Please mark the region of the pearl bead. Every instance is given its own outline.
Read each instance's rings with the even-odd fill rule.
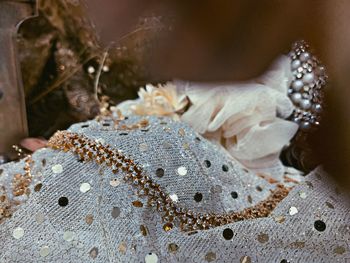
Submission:
[[[296,91],[300,91],[304,85],[303,81],[299,80],[295,80],[292,84],[292,88]]]
[[[288,93],[289,95],[293,94],[294,90],[290,88],[288,89]]]
[[[301,108],[305,109],[306,110],[310,109],[312,105],[310,101],[311,100],[306,99],[302,99],[304,100],[301,100],[300,104]]]
[[[319,113],[322,111],[322,106],[319,104],[314,104],[313,107],[313,111]]]
[[[302,130],[306,130],[310,129],[311,125],[308,121],[303,121],[302,123],[301,121],[300,127]]]
[[[294,60],[291,65],[292,69],[296,69],[301,66],[301,64],[300,60]]]
[[[293,94],[292,94],[291,98],[294,103],[299,103],[301,101],[302,97],[303,96],[299,93],[295,93]]]
[[[296,117],[291,120],[296,123],[300,123],[300,118]]]
[[[304,75],[302,80],[303,80],[304,83],[308,83],[308,84],[313,82],[315,77],[314,74],[315,73],[308,73]]]
[[[306,60],[310,59],[311,56],[310,55],[308,52],[305,52],[300,55],[300,60],[303,62],[308,61]]]

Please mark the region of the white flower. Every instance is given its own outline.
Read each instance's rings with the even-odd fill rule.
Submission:
[[[172,117],[176,119],[179,119],[178,113],[184,109],[188,103],[187,99],[184,95],[178,94],[176,86],[171,83],[167,83],[167,84],[163,86],[161,85],[155,86],[148,84],[145,88],[141,88],[138,94],[140,98],[134,101],[129,101],[119,104],[117,108],[121,110],[125,114],[148,115],[165,116]]]

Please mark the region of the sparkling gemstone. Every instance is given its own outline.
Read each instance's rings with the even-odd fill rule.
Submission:
[[[305,52],[301,54],[300,55],[300,60],[304,62],[310,59],[311,57],[310,53],[306,52]]]

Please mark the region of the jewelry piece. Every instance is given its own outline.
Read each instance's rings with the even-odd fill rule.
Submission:
[[[291,59],[291,68],[293,75],[293,80],[288,91],[288,95],[295,106],[296,107],[291,117],[293,121],[299,124],[302,131],[307,131],[319,125],[322,109],[322,104],[324,95],[323,93],[323,89],[326,83],[327,77],[325,73],[325,68],[320,63],[315,56],[312,55],[309,51],[309,47],[303,40],[298,42],[294,43],[292,50],[289,55]]]
[[[277,205],[281,201],[285,198],[290,190],[282,185],[277,185],[276,189],[272,191],[269,197],[254,206],[245,209],[241,211],[218,215],[209,213],[208,214],[193,212],[186,208],[181,208],[177,202],[173,200],[172,195],[164,192],[159,184],[155,183],[149,176],[145,175],[142,169],[139,165],[135,164],[133,160],[122,154],[120,151],[111,149],[109,145],[103,145],[99,142],[89,139],[82,135],[63,131],[58,131],[49,141],[48,146],[54,149],[61,150],[66,152],[70,151],[78,155],[81,160],[88,161],[93,160],[101,165],[104,164],[110,167],[113,173],[116,174],[120,171],[124,173],[124,181],[136,189],[140,197],[147,198],[147,204],[157,210],[160,214],[165,224],[163,228],[165,231],[169,231],[175,226],[179,226],[182,231],[203,230],[247,219],[267,217]],[[142,201],[137,201],[137,206],[134,201],[132,206],[139,207],[143,207]]]

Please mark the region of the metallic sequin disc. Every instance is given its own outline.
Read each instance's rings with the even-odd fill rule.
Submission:
[[[112,179],[110,182],[110,185],[113,187],[118,187],[116,186],[120,185],[120,181],[116,179]]]
[[[45,257],[49,255],[50,251],[50,248],[47,246],[43,246],[42,248],[41,246],[40,253],[39,251],[41,257]]]
[[[213,252],[208,252],[205,256],[205,260],[208,262],[212,262],[216,260],[216,254]]]
[[[74,232],[70,231],[66,231],[65,233],[64,231],[63,238],[64,240],[68,242],[71,242],[74,238]]]
[[[92,224],[94,219],[93,215],[89,214],[85,217],[85,222],[89,225],[91,225]]]
[[[91,190],[91,185],[88,183],[82,183],[80,187],[80,191],[83,193],[85,193]]]
[[[294,215],[298,213],[298,209],[295,207],[293,206],[289,208],[289,213],[290,215]]]
[[[185,176],[187,173],[187,168],[183,166],[182,166],[177,169],[177,173],[181,176]]]
[[[13,231],[13,236],[15,239],[19,239],[23,237],[24,235],[24,229],[20,227],[16,227]]]
[[[42,224],[43,223],[45,219],[43,214],[39,213],[35,215],[35,219],[38,224]]]
[[[150,253],[146,255],[145,258],[145,263],[157,263],[158,261],[158,256],[154,253]]]
[[[62,165],[58,164],[57,164],[53,166],[52,167],[52,172],[56,174],[62,173],[63,172],[63,168]]]
[[[113,218],[116,218],[120,215],[121,211],[119,207],[113,207],[112,210],[111,214]]]
[[[172,243],[168,245],[168,248],[169,252],[174,253],[178,251],[179,247],[177,244],[173,243]]]
[[[142,152],[144,152],[148,150],[148,145],[145,143],[141,143],[139,146],[139,150]]]
[[[95,247],[91,249],[89,253],[91,258],[95,259],[97,257],[98,253],[98,249],[99,248]]]

